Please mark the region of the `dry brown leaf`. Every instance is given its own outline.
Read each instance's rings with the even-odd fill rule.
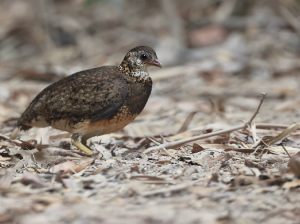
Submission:
[[[31,155],[35,153],[39,151],[36,148],[32,150],[22,150],[21,148],[21,150],[14,148],[9,148],[9,153],[10,151],[9,155],[16,155],[18,154],[22,155],[23,159],[24,157],[28,157],[33,156]]]
[[[298,179],[288,182],[285,182],[282,187],[284,189],[288,189],[296,187],[299,187],[300,185],[300,180]]]
[[[70,173],[73,174],[74,172],[77,173],[83,170],[89,165],[93,162],[95,161],[93,160],[83,163],[79,164],[77,164],[71,167],[64,169],[63,175],[64,174]]]
[[[130,180],[131,178],[131,180],[135,180],[150,181],[160,181],[164,180],[163,178],[152,176],[141,175],[137,175],[135,176],[131,176]]]
[[[66,162],[56,165],[50,169],[50,172],[56,173],[61,170],[66,170],[76,165],[77,164],[73,161],[66,161]]]
[[[31,185],[33,189],[34,188],[42,188],[47,186],[39,177],[39,176],[33,173],[25,171],[23,174],[21,181],[21,183],[22,183],[27,186],[27,185]]]
[[[24,150],[32,150],[36,148],[37,147],[28,142],[20,140],[14,140],[13,142],[18,146],[22,148]]]
[[[273,146],[267,149],[272,152],[272,151],[277,153],[281,152],[279,153],[286,153],[284,149],[280,146]],[[300,149],[299,148],[289,147],[285,147],[288,152],[291,153],[296,153],[300,151]]]
[[[155,164],[169,164],[173,163],[169,160],[163,160],[155,162]]]
[[[45,173],[49,173],[49,170],[47,169],[39,169],[27,168],[27,171],[32,172]]]
[[[280,133],[280,134],[264,142],[268,145],[272,145],[277,142],[287,137],[294,132],[297,131],[297,130],[300,126],[300,122],[296,123],[291,125]]]
[[[203,147],[195,143],[193,145],[192,153],[197,153],[205,150]]]
[[[289,164],[292,171],[293,171],[297,178],[300,178],[300,158],[299,156],[295,156],[291,158],[290,164]]]
[[[233,186],[237,186],[248,185],[257,183],[258,181],[257,177],[253,176],[249,176],[239,175],[241,176],[237,176],[234,180],[233,182]]]
[[[101,172],[106,169],[107,169],[112,166],[112,164],[116,163],[116,160],[110,159],[112,160],[109,160],[103,161],[101,165],[97,167],[99,168],[95,170],[91,173],[91,175],[95,175]]]
[[[0,162],[3,162],[11,160],[11,158],[9,157],[4,157],[0,156]]]
[[[257,162],[254,162],[247,159],[246,158],[244,162],[245,166],[254,168],[258,168],[259,167]]]

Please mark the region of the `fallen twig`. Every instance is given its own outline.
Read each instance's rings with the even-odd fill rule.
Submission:
[[[251,131],[253,140],[253,144],[257,143],[256,142],[257,136],[256,129],[256,125],[254,122],[251,126]]]
[[[291,160],[292,158],[285,147],[282,145],[281,144],[282,147],[285,151],[289,157]]]
[[[161,148],[162,152],[163,152],[173,158],[177,159],[177,157],[173,154],[169,152],[164,148]],[[159,146],[160,145],[162,145],[160,143],[149,137],[146,137],[155,144]]]
[[[282,140],[283,139],[287,137],[294,132],[300,127],[300,122],[293,124],[289,126],[278,135],[270,139],[265,141],[265,142],[267,145],[271,145]]]
[[[163,144],[157,146],[151,147],[144,151],[144,153],[148,153],[153,150],[157,150],[163,148],[168,148],[177,146],[188,143],[194,141],[210,137],[222,134],[231,132],[237,130],[241,129],[248,125],[248,123],[246,123],[241,125],[240,125],[227,129],[214,132],[198,136],[196,136],[180,140],[176,141],[170,142]]]
[[[222,134],[229,133],[233,131],[246,128],[249,124],[250,126],[256,116],[259,112],[261,106],[267,94],[263,92],[262,97],[260,103],[257,109],[254,114],[249,121],[243,124],[227,129],[214,132],[198,136],[196,136],[180,140],[171,142],[164,143],[157,146],[151,147],[144,151],[144,153],[148,153],[152,151],[153,150],[157,150],[162,148],[166,148],[175,147],[184,144],[194,141],[210,137]]]
[[[247,123],[247,124],[251,126],[252,123],[255,118],[259,112],[259,111],[264,100],[267,94],[268,93],[262,93],[262,98],[260,99],[260,103],[257,109],[251,118]]]
[[[277,124],[261,123],[257,123],[256,126],[257,129],[285,129],[289,127],[290,125]]]

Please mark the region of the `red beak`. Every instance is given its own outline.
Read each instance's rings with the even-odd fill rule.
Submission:
[[[158,59],[154,60],[153,62],[147,63],[147,64],[155,66],[162,68],[163,68],[162,64],[158,61]]]

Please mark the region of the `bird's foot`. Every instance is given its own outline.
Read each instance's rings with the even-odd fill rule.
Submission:
[[[88,147],[81,142],[82,138],[82,134],[74,133],[71,138],[71,140],[72,144],[78,148],[80,150],[89,155],[92,155],[93,153]]]

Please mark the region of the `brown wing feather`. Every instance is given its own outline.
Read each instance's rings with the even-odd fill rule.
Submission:
[[[33,120],[43,117],[49,126],[51,123],[62,119],[67,120],[68,125],[75,124],[87,119],[92,119],[93,122],[110,117],[121,106],[126,98],[128,91],[128,87],[125,80],[120,77],[120,72],[116,66],[106,66],[76,73],[61,80],[49,86],[40,93],[36,97],[22,115],[18,122],[18,126],[28,128]]]

